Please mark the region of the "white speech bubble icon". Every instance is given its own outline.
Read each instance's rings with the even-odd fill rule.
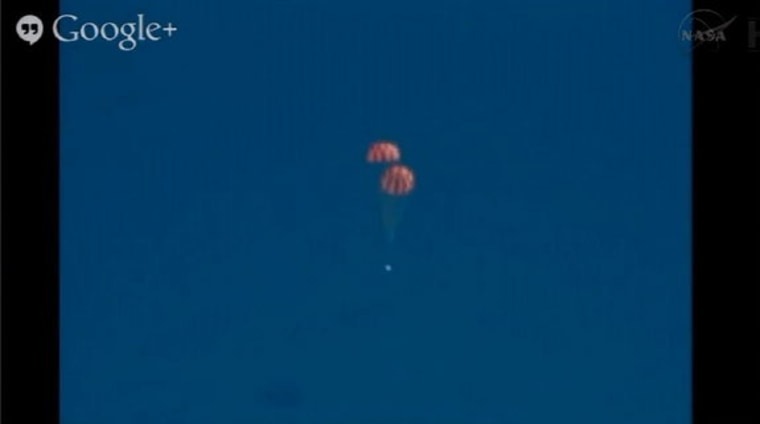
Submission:
[[[19,19],[16,26],[17,33],[21,39],[32,45],[38,41],[41,37],[43,32],[43,23],[37,16],[31,15],[26,15]]]

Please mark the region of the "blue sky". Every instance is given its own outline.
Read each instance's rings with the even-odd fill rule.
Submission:
[[[243,2],[171,1],[105,3],[68,0],[60,9],[88,21],[127,22],[138,14],[179,27],[174,37],[124,52],[102,41],[61,45],[61,193],[61,357],[62,423],[469,423],[687,423],[690,415],[690,62],[678,46],[677,27],[690,5],[684,2],[533,1],[530,5],[507,1],[373,2],[280,0]],[[417,190],[406,201],[393,245],[384,240],[376,170],[362,161],[367,145],[376,138],[396,139],[418,179]]]

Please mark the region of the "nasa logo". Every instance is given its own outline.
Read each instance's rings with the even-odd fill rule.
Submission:
[[[679,41],[688,45],[690,50],[692,50],[702,45],[707,44],[712,45],[716,51],[719,47],[721,42],[727,41],[725,30],[736,20],[736,16],[728,20],[724,19],[719,13],[708,9],[701,9],[692,12],[685,16],[680,23],[678,32],[679,36]]]

